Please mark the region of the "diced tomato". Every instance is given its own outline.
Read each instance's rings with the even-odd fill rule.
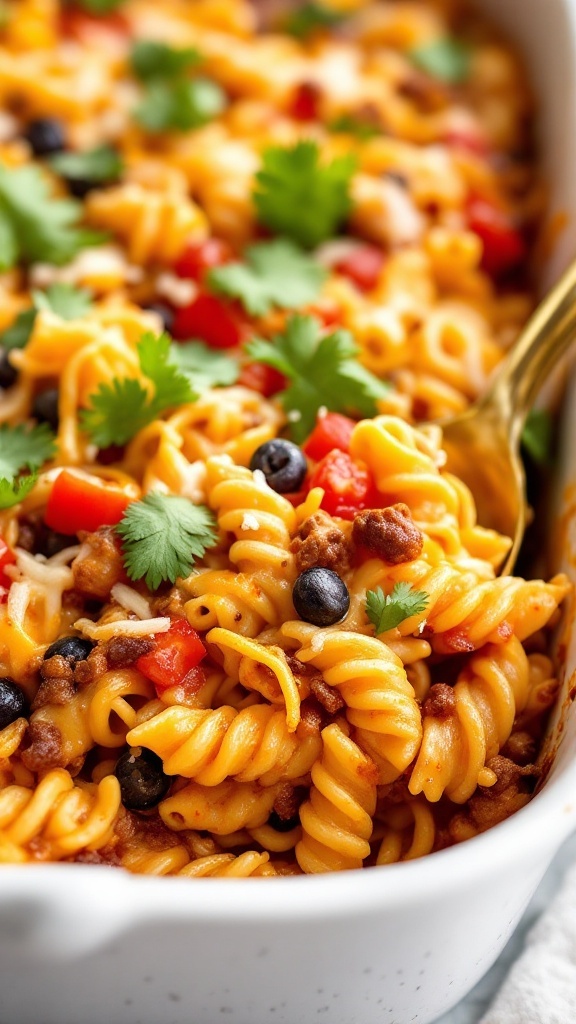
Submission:
[[[312,473],[309,481],[310,487],[322,487],[325,492],[321,507],[330,514],[346,519],[352,520],[361,509],[375,506],[375,488],[369,471],[363,464],[353,461],[347,453],[335,449],[325,456]]]
[[[154,683],[159,692],[173,686],[185,683],[185,678],[195,670],[207,652],[198,634],[185,619],[174,619],[167,632],[156,634],[154,641],[154,649],[149,653],[141,656],[136,663],[137,669]],[[190,676],[191,684],[194,678]]]
[[[486,138],[482,133],[480,129],[471,125],[465,127],[448,129],[443,137],[444,143],[450,147],[457,149],[464,150],[475,155],[483,157],[488,155],[490,151],[490,147]]]
[[[510,216],[504,211],[485,199],[473,198],[468,205],[468,222],[470,229],[478,235],[483,244],[482,266],[489,274],[497,277],[514,268],[526,257],[526,246],[522,235],[514,225]]]
[[[6,595],[1,591],[8,590],[12,582],[11,578],[4,572],[4,568],[9,565],[15,564],[16,559],[14,553],[0,535],[0,604]]]
[[[203,340],[212,348],[225,349],[237,347],[242,339],[242,320],[239,312],[234,305],[207,293],[201,293],[191,304],[178,310],[175,318],[172,332],[175,339],[182,340],[193,338]]]
[[[234,253],[227,242],[215,237],[211,237],[201,243],[188,246],[183,253],[175,263],[173,269],[178,276],[198,282],[202,281],[206,272],[212,268],[225,264],[234,259]]]
[[[131,500],[126,494],[108,483],[101,483],[64,469],[55,480],[50,493],[44,518],[46,525],[57,532],[72,535],[81,530],[93,532],[103,525],[114,525],[118,523]]]
[[[360,290],[369,291],[376,286],[385,261],[384,254],[377,247],[367,244],[362,244],[340,260],[334,265],[334,269],[339,273],[349,278]]]
[[[120,12],[111,12],[101,15],[93,14],[74,6],[64,8],[61,14],[60,25],[62,35],[76,40],[84,45],[98,47],[113,47],[114,52],[125,46],[130,34],[130,25]]]
[[[238,383],[259,393],[268,398],[274,395],[285,388],[287,384],[286,378],[276,369],[262,363],[252,362],[245,365],[242,369],[239,376]]]
[[[329,299],[323,298],[308,309],[309,314],[320,320],[321,324],[324,328],[329,328],[342,325],[343,321],[343,311],[339,304]]]
[[[349,451],[351,436],[356,422],[338,413],[331,412],[319,418],[314,429],[302,447],[305,454],[315,461],[319,461],[335,449],[345,452]]]
[[[288,112],[295,119],[301,121],[312,121],[317,119],[319,115],[319,100],[322,92],[314,82],[302,82],[297,88],[292,98]]]

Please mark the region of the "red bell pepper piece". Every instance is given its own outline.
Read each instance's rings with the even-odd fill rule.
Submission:
[[[334,449],[345,452],[349,451],[352,432],[356,424],[352,419],[338,413],[330,412],[319,418],[314,429],[302,447],[305,454],[310,458],[316,461],[321,460]]]
[[[154,649],[149,653],[141,656],[136,663],[137,669],[154,683],[159,692],[179,684],[185,684],[186,680],[198,682],[197,674],[193,673],[207,652],[198,634],[185,619],[174,619],[168,631],[154,636]]]
[[[385,261],[384,255],[377,247],[367,244],[361,244],[334,265],[334,269],[339,273],[347,277],[360,289],[364,291],[372,290],[376,286]]]
[[[353,461],[347,453],[335,449],[325,456],[312,473],[309,482],[310,488],[322,487],[325,492],[321,506],[328,513],[351,521],[361,509],[374,507],[377,503],[377,497],[371,474],[363,464]]]
[[[515,226],[510,215],[485,199],[473,198],[468,205],[468,227],[479,236],[483,244],[482,267],[488,274],[497,277],[515,268],[526,256],[526,244],[521,234]]]
[[[4,572],[4,568],[9,565],[15,564],[16,559],[13,551],[8,546],[0,535],[0,603],[3,601],[6,595],[1,591],[8,590],[12,582],[11,578]]]
[[[251,362],[245,365],[242,369],[239,376],[238,383],[259,393],[268,398],[286,388],[287,382],[285,377],[278,371],[274,368],[262,363]]]
[[[201,243],[188,246],[173,266],[174,272],[180,277],[193,280],[201,283],[205,274],[210,269],[227,263],[234,259],[234,253],[227,242],[212,236]]]
[[[178,310],[175,319],[172,332],[175,339],[182,340],[193,338],[202,340],[213,348],[224,349],[238,347],[242,338],[242,322],[234,305],[202,291],[191,304]]]
[[[44,519],[48,527],[60,533],[71,535],[81,530],[93,532],[103,525],[114,525],[120,522],[124,512],[132,500],[117,488],[106,483],[101,483],[64,469],[55,480],[49,497]]]
[[[300,121],[312,121],[317,119],[319,115],[319,100],[322,92],[314,82],[302,82],[297,88],[290,103],[288,112],[290,116]]]

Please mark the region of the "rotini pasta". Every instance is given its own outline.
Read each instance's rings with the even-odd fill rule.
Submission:
[[[471,492],[447,467],[439,421],[480,399],[535,303],[524,272],[543,203],[529,136],[530,94],[519,59],[482,21],[455,2],[327,0],[294,21],[280,5],[240,0],[116,0],[112,16],[86,0],[17,0],[0,16],[0,202],[3,242],[0,278],[0,862],[80,861],[156,876],[258,878],[379,866],[416,858],[470,838],[524,805],[532,791],[548,714],[559,688],[558,668],[546,652],[570,581],[498,576],[511,540],[480,522]],[[438,48],[458,54],[449,83],[437,62]]]

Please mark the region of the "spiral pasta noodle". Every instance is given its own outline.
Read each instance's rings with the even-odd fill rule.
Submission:
[[[312,770],[312,786],[309,800],[300,810],[303,832],[302,838],[296,847],[296,858],[301,868],[307,873],[312,873],[359,868],[370,853],[370,839],[373,827],[372,816],[375,810],[377,770],[360,748],[334,723],[322,732],[323,755]]]
[[[405,770],[414,758],[421,741],[421,725],[420,712],[400,659],[388,648],[378,640],[343,631],[319,633],[312,627],[301,622],[291,622],[282,627],[282,634],[299,642],[298,657],[303,663],[310,663],[321,670],[327,683],[338,689],[347,705],[347,720],[355,727],[354,736],[361,747],[379,765],[381,783],[391,782]]]
[[[0,203],[3,246],[0,279],[0,861],[76,861],[161,877],[260,878],[371,868],[425,856],[476,835],[525,805],[548,749],[544,736],[563,683],[551,637],[572,584],[563,574],[545,581],[500,575],[511,539],[483,525],[488,513],[459,476],[438,424],[481,399],[535,305],[526,268],[544,205],[530,140],[531,91],[514,50],[460,0],[326,0],[294,12],[254,0],[115,0],[114,4],[64,0],[17,0],[0,11]]]

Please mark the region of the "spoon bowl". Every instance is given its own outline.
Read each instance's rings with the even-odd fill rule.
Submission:
[[[475,500],[479,524],[494,529],[511,539],[511,547],[499,570],[501,575],[511,573],[519,551],[529,515],[526,497],[525,476],[520,453],[521,434],[525,419],[538,393],[576,336],[576,260],[534,313],[498,372],[488,393],[481,401],[461,415],[441,423],[444,447],[447,455],[446,469],[457,476],[469,487]]]

